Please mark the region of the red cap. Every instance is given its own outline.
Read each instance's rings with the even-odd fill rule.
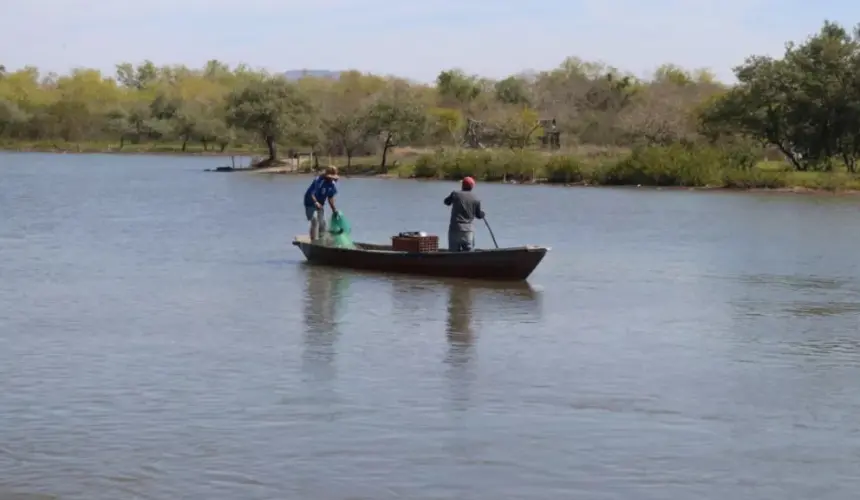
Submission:
[[[462,183],[463,187],[467,186],[471,188],[475,187],[475,181],[472,177],[468,176],[463,178]]]

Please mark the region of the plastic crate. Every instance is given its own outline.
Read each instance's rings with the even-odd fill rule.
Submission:
[[[438,251],[438,237],[434,235],[424,235],[426,236],[400,234],[392,237],[392,249],[396,251],[417,252],[434,252]]]

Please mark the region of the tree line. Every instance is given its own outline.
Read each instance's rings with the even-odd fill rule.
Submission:
[[[542,147],[568,150],[588,146],[623,148],[636,152],[642,148],[720,148],[742,168],[748,168],[750,154],[760,158],[776,154],[797,171],[844,169],[856,173],[860,141],[860,33],[826,21],[820,31],[799,44],[788,43],[782,58],[751,56],[734,70],[738,83],[731,85],[720,83],[707,70],[689,71],[673,65],[660,66],[650,78],[639,78],[610,66],[569,57],[553,70],[513,75],[496,81],[454,69],[442,71],[431,86],[400,78],[347,71],[334,78],[308,76],[292,81],[281,75],[240,66],[233,68],[213,59],[197,70],[181,66],[157,66],[152,62],[118,64],[114,76],[92,69],[76,69],[65,75],[42,74],[33,66],[10,72],[0,65],[0,142],[9,144],[30,142],[103,143],[119,150],[132,143],[175,142],[184,150],[193,143],[213,152],[244,145],[257,145],[267,151],[270,164],[290,149],[345,157],[348,164],[356,156],[379,154],[383,170],[393,147],[494,148],[515,151]]]

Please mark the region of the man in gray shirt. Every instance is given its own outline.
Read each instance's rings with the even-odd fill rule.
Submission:
[[[453,191],[444,200],[444,204],[451,207],[451,213],[448,236],[449,252],[471,251],[474,247],[474,232],[472,223],[475,218],[483,219],[485,215],[481,208],[481,203],[472,192],[476,181],[471,177],[465,177],[462,181],[462,191]]]

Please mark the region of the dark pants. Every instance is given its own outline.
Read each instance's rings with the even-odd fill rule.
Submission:
[[[466,252],[474,249],[474,233],[470,231],[449,230],[448,237],[448,249],[452,252]]]

